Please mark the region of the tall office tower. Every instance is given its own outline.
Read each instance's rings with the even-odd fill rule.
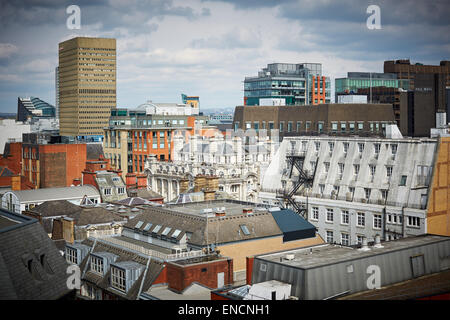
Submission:
[[[116,107],[116,39],[98,38],[77,37],[72,39],[59,43],[59,100],[60,134],[67,136],[74,136],[84,140],[101,141],[103,136],[103,128],[107,126],[112,109]]]
[[[59,119],[59,67],[56,67],[55,70],[55,115],[56,119]]]

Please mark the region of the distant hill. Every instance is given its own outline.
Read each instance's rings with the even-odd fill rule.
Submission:
[[[3,119],[15,119],[16,117],[16,113],[0,113],[0,118]]]

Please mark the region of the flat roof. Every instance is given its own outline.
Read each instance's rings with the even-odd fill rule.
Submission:
[[[355,248],[329,244],[320,245],[262,255],[254,258],[283,264],[302,269],[306,269],[344,262],[396,251],[443,241],[450,241],[450,237],[431,235],[422,235],[424,236],[409,237],[387,242],[382,242],[382,248],[377,248],[369,246],[370,250],[365,251]],[[287,254],[293,254],[295,259],[289,260],[285,259]]]
[[[251,208],[254,213],[259,213],[268,212],[268,209],[262,205],[254,203],[237,201],[223,200],[213,200],[211,201],[193,202],[168,205],[165,209],[172,211],[189,214],[200,216],[205,216],[207,212],[203,211],[206,209],[211,209],[210,214],[215,214],[215,209],[220,207],[220,209],[224,208],[225,213],[227,216],[234,215],[240,215],[244,214],[243,209],[247,208]]]

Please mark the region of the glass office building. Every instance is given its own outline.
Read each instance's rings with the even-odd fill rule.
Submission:
[[[244,81],[244,105],[261,105],[268,99],[275,99],[284,101],[284,105],[303,105],[325,103],[329,103],[331,95],[330,91],[331,89],[329,77],[322,76],[322,68],[321,64],[315,63],[289,64],[281,63],[269,64],[259,72],[257,77],[246,77]]]
[[[336,97],[335,101],[339,100],[336,96],[344,94],[358,94],[358,89],[362,89],[374,87],[401,88],[407,90],[409,87],[409,80],[405,79],[397,79],[397,75],[393,73],[381,73],[359,72],[348,72],[347,77],[345,78],[339,78],[335,79],[335,93]]]

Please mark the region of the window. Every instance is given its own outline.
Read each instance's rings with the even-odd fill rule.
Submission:
[[[341,244],[347,246],[349,245],[349,234],[345,233],[341,233]]]
[[[279,126],[279,131],[282,132],[283,132],[284,128],[284,121],[280,121]]]
[[[315,142],[315,150],[318,152],[320,149],[320,142]]]
[[[319,208],[317,207],[312,207],[312,214],[311,218],[312,220],[316,220],[316,222],[319,218]]]
[[[342,175],[344,171],[344,167],[345,167],[344,163],[339,163],[338,166],[338,171],[340,175]]]
[[[362,131],[364,128],[364,124],[360,122],[359,124],[358,122],[358,130]]]
[[[240,225],[240,227],[242,231],[245,235],[250,235],[250,233],[247,226],[245,225]]]
[[[333,121],[332,126],[332,132],[336,133],[338,129],[338,123],[334,123]]]
[[[90,268],[92,272],[99,274],[103,274],[103,260],[102,258],[91,255],[91,264]]]
[[[341,131],[342,133],[346,132],[346,123],[341,122]]]
[[[381,191],[381,194],[382,200],[386,200],[388,196],[388,191],[387,189],[383,189],[379,191]]]
[[[333,222],[334,216],[333,218],[334,213],[333,209],[328,208],[327,210],[326,221],[327,222]]]
[[[290,121],[289,120],[287,130],[288,132],[292,132],[293,123],[294,122]]]
[[[398,146],[397,144],[391,144],[391,151],[392,155],[396,155]]]
[[[308,120],[305,124],[305,130],[308,131],[309,131],[309,130],[311,126],[311,122],[309,121]]]
[[[358,143],[358,147],[359,153],[362,153],[364,150],[364,143]]]
[[[363,240],[364,237],[361,235],[357,235],[357,244],[360,245],[362,244]]]
[[[125,291],[126,289],[125,274],[125,270],[120,269],[115,267],[111,267],[111,283],[112,287],[113,287],[120,290]]]
[[[365,225],[365,213],[359,212],[357,214],[357,226],[362,227],[366,226]]]
[[[118,194],[124,194],[125,192],[125,188],[123,187],[118,187],[117,191],[118,189]]]
[[[78,250],[67,247],[66,248],[66,261],[70,263],[77,264],[77,251]]]
[[[111,188],[105,188],[104,191],[104,195],[111,195]]]
[[[329,142],[329,151],[332,152],[333,152],[334,148],[334,142]]]
[[[326,241],[329,243],[333,243],[333,231],[326,231]]]
[[[354,174],[356,177],[359,173],[360,165],[358,164],[354,164]]]
[[[349,224],[349,211],[347,210],[342,210],[341,215],[341,223],[344,224]]]
[[[376,170],[376,166],[374,165],[369,165],[370,173],[371,176],[373,177],[375,174]]]
[[[393,168],[392,166],[386,166],[386,176],[389,178],[392,176]]]
[[[318,132],[321,133],[323,132],[323,126],[324,126],[323,122],[319,122],[318,125]]]
[[[375,143],[374,146],[374,152],[376,155],[379,154],[381,148],[381,144],[379,143]]]
[[[324,192],[325,185],[323,184],[319,184],[319,190],[322,195]]]
[[[407,176],[403,175],[402,174],[399,186],[406,186]]]
[[[365,195],[365,199],[368,200],[369,200],[371,193],[371,189],[369,188],[364,188]]]
[[[302,121],[301,123],[301,121],[297,121],[296,127],[297,125],[296,130],[298,132],[300,132],[301,126]]]
[[[344,142],[343,145],[344,153],[347,153],[348,152],[349,144],[348,142]]]
[[[373,228],[376,229],[381,229],[382,225],[382,216],[378,214],[375,214],[373,217]]]
[[[330,164],[329,162],[324,162],[324,167],[325,173],[328,173],[329,172]]]
[[[421,218],[417,217],[408,216],[407,222],[407,226],[412,227],[420,227],[420,219]]]

